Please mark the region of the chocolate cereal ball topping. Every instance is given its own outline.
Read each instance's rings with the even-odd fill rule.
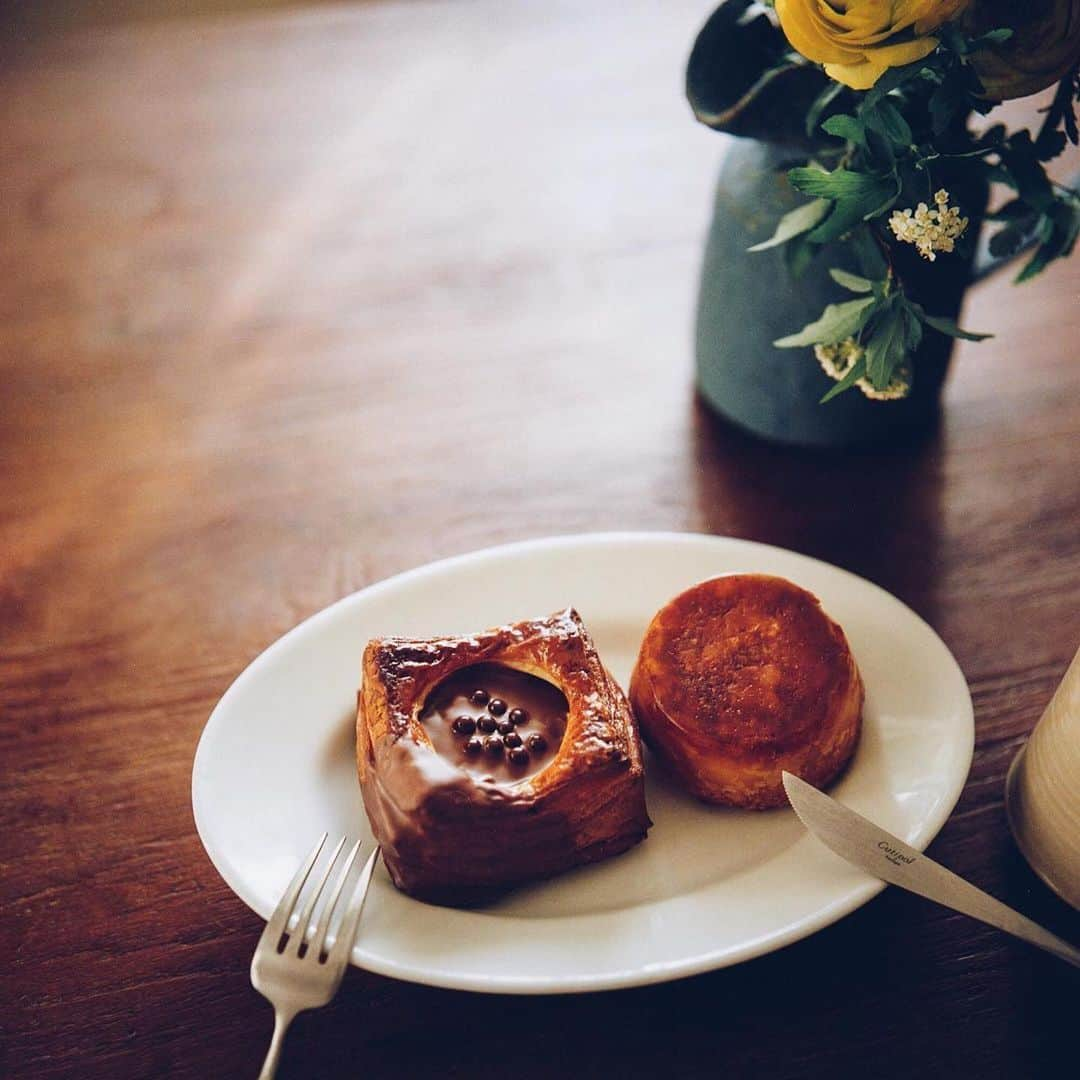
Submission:
[[[565,732],[568,708],[565,696],[556,686],[531,674],[497,663],[480,663],[453,673],[431,689],[418,717],[436,752],[484,783],[521,783],[539,772],[552,762]],[[516,727],[528,724],[528,731],[517,732]]]

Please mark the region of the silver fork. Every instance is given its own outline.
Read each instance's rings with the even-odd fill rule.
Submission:
[[[312,925],[312,916],[346,841],[344,837],[339,841],[321,878],[308,896],[296,920],[291,920],[301,894],[327,840],[325,832],[307,859],[300,867],[267,924],[256,948],[251,967],[251,980],[254,987],[274,1005],[275,1025],[271,1043],[258,1080],[272,1080],[276,1071],[285,1032],[297,1013],[327,1004],[335,995],[347,966],[367,890],[380,849],[376,847],[363,867],[341,920],[333,945],[327,950],[326,940],[331,921],[360,848],[360,840],[354,844],[337,876],[333,889],[316,922]]]

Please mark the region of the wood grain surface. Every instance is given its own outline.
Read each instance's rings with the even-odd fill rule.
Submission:
[[[681,98],[681,67],[708,2],[441,2],[415,1],[92,30],[5,48],[0,59],[0,922],[0,1075],[13,1078],[253,1076],[270,1033],[271,1010],[249,987],[247,969],[261,924],[220,881],[194,833],[189,794],[191,761],[207,713],[244,664],[297,621],[354,589],[434,558],[517,538],[611,528],[696,530],[780,544],[850,568],[894,592],[933,624],[957,656],[975,695],[978,739],[970,780],[932,855],[1074,941],[1079,919],[1040,884],[1012,847],[1001,802],[1004,773],[1080,642],[1080,260],[1020,289],[996,278],[973,292],[965,321],[998,337],[960,348],[941,429],[916,447],[861,454],[799,453],[758,444],[715,422],[692,395],[691,325],[695,283],[723,139],[694,125]],[[892,891],[805,942],[739,967],[664,986],[584,997],[494,998],[416,987],[353,970],[333,1007],[299,1018],[285,1052],[283,1077],[752,1077],[1067,1076],[1080,987],[1070,970],[988,929],[901,892]]]

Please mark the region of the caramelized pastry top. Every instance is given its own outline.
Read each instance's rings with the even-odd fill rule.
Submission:
[[[847,644],[839,627],[824,615],[815,596],[785,580],[764,575],[734,575],[707,581],[679,595],[657,614],[650,626],[640,654],[646,677],[662,698],[662,708],[670,723],[694,739],[780,750],[799,744],[820,729],[832,704],[838,675],[846,679],[850,666]]]

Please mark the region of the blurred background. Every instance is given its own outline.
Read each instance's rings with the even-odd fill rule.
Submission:
[[[22,38],[84,27],[190,16],[324,6],[351,0],[39,0],[3,0],[0,6],[12,34]]]

